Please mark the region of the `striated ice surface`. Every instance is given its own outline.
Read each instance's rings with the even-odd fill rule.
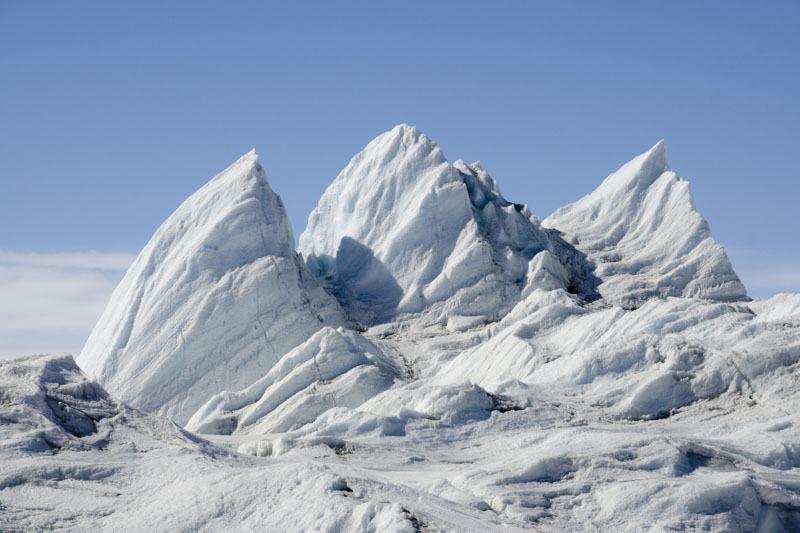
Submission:
[[[307,341],[286,354],[266,375],[241,392],[223,392],[210,399],[189,421],[188,428],[198,432],[228,434],[246,429],[249,433],[265,433],[282,432],[314,421],[318,416],[332,407],[357,407],[373,396],[391,387],[399,371],[391,360],[387,359],[378,348],[355,332],[341,329],[336,330],[326,327],[316,333]]]
[[[403,124],[376,138],[348,164],[322,196],[299,240],[299,248],[313,274],[326,281],[353,318],[367,325],[386,322],[399,317],[420,316],[444,323],[451,316],[483,316],[490,322],[502,316],[518,298],[528,279],[538,277],[537,282],[567,289],[570,273],[558,262],[552,240],[526,206],[510,203],[501,196],[497,183],[478,164],[449,163],[439,147],[416,128]],[[548,260],[538,259],[531,269],[530,260],[543,253],[550,255]]]
[[[77,360],[80,366],[112,392],[137,408],[169,416],[182,425],[214,393],[246,387],[276,364],[283,355],[326,325],[340,326],[347,322],[337,303],[316,283],[294,251],[294,239],[282,201],[270,188],[256,151],[249,152],[186,200],[162,225],[136,259],[115,292]]]
[[[753,395],[756,390],[761,400],[778,403],[790,400],[785,394],[793,391],[794,374],[785,372],[800,361],[800,333],[795,329],[779,330],[761,320],[745,305],[711,302],[695,299],[669,298],[651,300],[633,312],[618,307],[588,312],[566,300],[547,302],[524,317],[510,324],[476,347],[464,351],[435,372],[442,379],[450,376],[465,377],[489,390],[502,391],[510,378],[539,386],[561,389],[589,404],[603,407],[607,417],[629,419],[653,419],[667,416],[675,410],[695,402],[735,394]]]
[[[437,498],[422,500],[423,494],[405,487],[371,481],[357,476],[342,477],[319,461],[291,454],[277,458],[258,458],[237,453],[188,433],[167,419],[137,411],[108,395],[98,384],[81,372],[68,354],[0,361],[0,530],[5,531],[355,531],[381,531],[411,533],[418,530],[422,520],[408,508],[414,507],[421,516],[437,516],[438,523],[450,530],[479,531],[483,522],[478,511]]]
[[[637,157],[609,176],[595,191],[576,202],[559,209],[544,221],[543,225],[561,231],[566,240],[585,253],[596,266],[595,275],[602,280],[599,290],[605,300],[629,308],[636,307],[648,298],[673,296],[696,297],[722,301],[735,301],[746,299],[746,291],[732,267],[723,248],[713,240],[708,224],[695,209],[689,184],[669,169],[664,142],[660,141],[646,153]]]
[[[120,285],[77,362],[99,381],[85,377],[68,356],[41,356],[0,365],[0,529],[367,531],[800,531],[800,295],[785,293],[766,300],[749,300],[726,255],[694,207],[688,184],[669,170],[662,142],[613,173],[590,195],[557,211],[542,224],[525,206],[508,202],[479,164],[449,163],[435,144],[415,128],[403,124],[375,139],[349,163],[321,198],[295,251],[287,218],[254,153],[249,153],[186,201],[158,231]],[[136,407],[173,418],[188,430],[156,414],[143,414],[108,395],[100,384]]]

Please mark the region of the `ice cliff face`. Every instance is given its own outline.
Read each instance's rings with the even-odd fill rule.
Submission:
[[[78,359],[80,366],[100,381],[111,392],[138,408],[167,415],[184,425],[192,414],[216,392],[246,387],[276,364],[282,356],[326,325],[341,326],[347,321],[335,300],[317,284],[295,252],[293,236],[285,209],[279,197],[271,190],[257,154],[252,150],[192,195],[164,223],[141,252],[115,292]]]
[[[325,280],[354,319],[369,325],[411,315],[426,316],[429,320],[444,322],[452,316],[483,316],[489,322],[504,314],[518,298],[526,282],[538,275],[539,282],[567,289],[570,274],[555,256],[553,242],[526,206],[509,203],[501,195],[495,181],[477,164],[449,163],[438,146],[413,126],[400,125],[373,140],[362,152],[355,156],[329,187],[310,216],[299,247],[312,273]],[[531,259],[545,253],[531,266]]]
[[[662,140],[646,153],[639,156],[608,177],[595,191],[576,202],[559,209],[544,221],[543,225],[563,232],[565,239],[587,255],[590,261],[596,265],[595,275],[603,281],[598,289],[606,301],[630,308],[635,307],[652,297],[682,296],[724,301],[743,300],[747,292],[732,268],[723,248],[713,240],[708,224],[695,209],[689,185],[669,169],[664,144]]]

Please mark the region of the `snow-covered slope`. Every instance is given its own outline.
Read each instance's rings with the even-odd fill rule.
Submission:
[[[746,291],[732,267],[723,248],[713,240],[708,224],[695,209],[689,185],[669,169],[664,142],[660,141],[647,152],[637,157],[609,176],[595,191],[576,202],[558,210],[544,221],[543,225],[563,232],[565,239],[584,252],[597,267],[595,273],[602,281],[599,290],[606,301],[632,308],[652,297],[680,296],[705,298],[720,301],[733,301],[746,299]]]
[[[373,324],[416,313],[444,323],[448,317],[475,316],[491,321],[503,315],[518,298],[527,280],[539,276],[537,282],[567,288],[570,275],[554,254],[554,244],[527,207],[503,200],[495,181],[477,163],[469,166],[460,161],[450,165],[439,147],[416,128],[402,124],[376,138],[348,164],[322,196],[300,238],[299,248],[314,275],[326,280],[349,313],[362,323]],[[538,259],[530,271],[530,260],[541,253],[549,255]]]
[[[270,188],[256,151],[249,152],[187,199],[161,226],[137,258],[116,290],[78,359],[79,365],[112,392],[135,407],[169,416],[184,425],[197,408],[219,391],[244,388],[266,373],[286,353],[326,325],[339,326],[347,322],[338,305],[310,275],[294,250],[294,239],[282,201]]]

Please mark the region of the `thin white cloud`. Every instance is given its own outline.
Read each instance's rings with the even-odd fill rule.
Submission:
[[[112,292],[135,256],[123,253],[79,252],[46,254],[0,251],[0,357],[59,351],[67,351],[76,355],[105,307]]]
[[[91,269],[124,270],[128,268],[135,258],[134,254],[119,252],[101,252],[95,251],[51,253],[17,252],[0,250],[0,265],[36,266],[58,268],[80,268]]]

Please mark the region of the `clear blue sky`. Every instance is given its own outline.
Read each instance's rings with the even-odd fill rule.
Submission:
[[[481,160],[509,200],[528,204],[541,217],[593,190],[608,173],[665,137],[672,169],[692,183],[696,203],[754,295],[763,296],[782,290],[800,290],[800,238],[798,234],[800,99],[800,2],[335,2],[0,2],[0,250],[9,252],[137,252],[180,202],[250,148],[257,148],[275,190],[284,198],[297,235],[322,192],[348,160],[375,136],[403,121],[415,125],[440,144],[449,159]]]

